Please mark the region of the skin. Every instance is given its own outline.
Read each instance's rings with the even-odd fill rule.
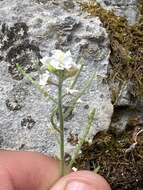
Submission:
[[[47,189],[56,190],[65,190],[68,184],[73,181],[77,181],[88,184],[88,185],[93,187],[93,189],[98,190],[111,190],[107,182],[100,175],[94,174],[91,172],[86,171],[72,172],[64,177],[59,179],[59,161],[47,156],[45,156],[39,153],[31,152],[8,151],[0,151],[0,190],[49,190]]]

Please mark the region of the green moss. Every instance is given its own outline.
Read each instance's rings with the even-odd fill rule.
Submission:
[[[90,3],[82,3],[81,6],[82,10],[87,12],[93,16],[98,16],[101,20],[109,35],[110,41],[111,52],[110,61],[113,71],[108,78],[114,81],[120,81],[121,84],[125,81],[132,81],[133,83],[133,92],[132,92],[134,96],[143,96],[143,0],[140,0],[140,4],[139,8],[141,14],[139,22],[135,25],[133,26],[129,26],[127,21],[125,18],[117,16],[112,12],[104,9],[98,4]]]
[[[130,126],[128,126],[125,131],[120,134],[116,135],[118,134],[116,132],[111,130],[105,133],[106,132],[101,132],[97,134],[96,135],[92,144],[91,145],[85,144],[82,148],[82,153],[76,161],[76,165],[75,166],[79,169],[83,170],[87,169],[94,170],[100,167],[98,173],[105,177],[107,179],[111,186],[112,190],[122,190],[129,189],[142,190],[143,174],[142,175],[143,165],[143,135],[139,135],[137,139],[138,143],[136,147],[130,151],[128,151],[132,144],[134,143],[133,136],[135,133],[135,128]]]

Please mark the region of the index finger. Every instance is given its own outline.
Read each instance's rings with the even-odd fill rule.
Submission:
[[[46,188],[50,188],[59,177],[59,161],[47,156],[34,152],[28,152],[8,151],[0,151],[0,170],[3,170],[7,175],[7,179],[4,180],[9,180],[16,190],[41,190]]]

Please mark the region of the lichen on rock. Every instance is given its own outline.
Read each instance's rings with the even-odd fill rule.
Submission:
[[[0,50],[1,59],[0,66],[0,88],[2,91],[0,98],[1,105],[0,110],[0,126],[4,140],[2,143],[2,147],[6,149],[13,149],[34,150],[54,155],[58,151],[58,147],[56,143],[56,136],[50,125],[50,114],[53,106],[51,102],[46,100],[42,96],[28,80],[18,75],[15,65],[18,63],[29,73],[36,79],[38,78],[38,73],[36,69],[34,69],[33,62],[35,59],[38,63],[39,68],[40,67],[39,58],[50,55],[52,49],[60,49],[66,52],[66,51],[70,50],[76,63],[80,61],[81,58],[84,58],[84,66],[76,86],[77,89],[82,89],[91,76],[93,72],[96,72],[96,78],[93,83],[91,88],[82,98],[83,103],[78,104],[76,108],[72,111],[71,117],[66,118],[65,127],[65,135],[66,151],[70,153],[74,147],[69,141],[71,134],[74,136],[80,136],[79,135],[86,125],[88,114],[91,108],[95,107],[96,111],[96,117],[90,139],[99,131],[108,129],[113,111],[113,107],[110,94],[109,87],[106,80],[110,53],[108,36],[105,29],[99,19],[100,18],[92,18],[81,12],[77,12],[77,6],[67,10],[63,7],[63,3],[53,3],[49,1],[46,3],[39,3],[35,1],[29,0],[22,1],[18,0],[13,0],[12,5],[10,0],[6,0],[1,2],[0,3],[0,18],[3,30],[1,30],[1,44],[2,44],[1,48],[6,47]],[[5,36],[9,39],[8,34],[11,34],[11,40],[4,43],[9,44],[4,46],[3,37]],[[54,88],[49,88],[51,94],[53,97],[55,92]],[[29,126],[34,125],[30,131],[25,125]],[[24,91],[26,90],[26,94],[18,93]]]
[[[1,23],[0,32],[0,46],[1,56],[1,60],[4,59],[7,63],[8,61],[8,70],[12,77],[13,78],[19,80],[23,78],[23,76],[18,71],[16,67],[16,64],[18,64],[24,67],[25,71],[28,73],[35,70],[34,66],[33,61],[41,57],[40,54],[39,49],[34,43],[29,41],[28,36],[28,26],[23,22],[15,23],[14,24],[14,25],[10,27],[5,23]]]

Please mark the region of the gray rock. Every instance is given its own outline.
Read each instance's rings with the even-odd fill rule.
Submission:
[[[106,79],[109,55],[110,54],[108,37],[106,31],[98,18],[92,18],[77,12],[77,5],[75,9],[70,3],[68,11],[63,7],[64,3],[58,4],[48,0],[48,3],[29,0],[22,1],[20,0],[6,0],[0,2],[0,101],[1,105],[0,110],[0,134],[2,137],[1,147],[5,149],[29,150],[33,150],[54,155],[58,153],[57,134],[52,129],[50,122],[50,115],[53,105],[51,101],[43,97],[28,80],[17,71],[16,65],[17,63],[24,67],[25,71],[31,75],[34,79],[38,80],[38,71],[41,65],[40,58],[50,54],[51,50],[58,48],[64,50],[71,50],[74,59],[78,62],[82,56],[86,62],[76,87],[78,89],[82,89],[91,76],[93,72],[96,72],[96,78],[93,83],[91,89],[82,98],[82,103],[78,104],[71,117],[65,123],[65,135],[66,149],[70,154],[73,147],[70,141],[71,134],[77,138],[86,126],[88,113],[94,106],[96,109],[96,117],[90,137],[91,138],[99,131],[108,129],[113,111],[109,88]],[[53,97],[55,93],[55,89],[49,86],[48,90]]]
[[[111,89],[115,89],[116,87],[116,92],[117,96],[115,101],[114,104],[116,106],[129,106],[133,105],[133,102],[131,102],[131,92],[130,94],[131,85],[130,83],[125,81],[122,85],[120,85],[116,83],[115,83],[111,85]]]
[[[131,118],[132,113],[130,110],[125,107],[116,107],[118,108],[114,109],[113,119],[112,120],[110,128],[114,130],[114,133],[115,131],[117,135],[119,135],[124,131],[125,131],[126,128],[129,121],[130,116]]]

